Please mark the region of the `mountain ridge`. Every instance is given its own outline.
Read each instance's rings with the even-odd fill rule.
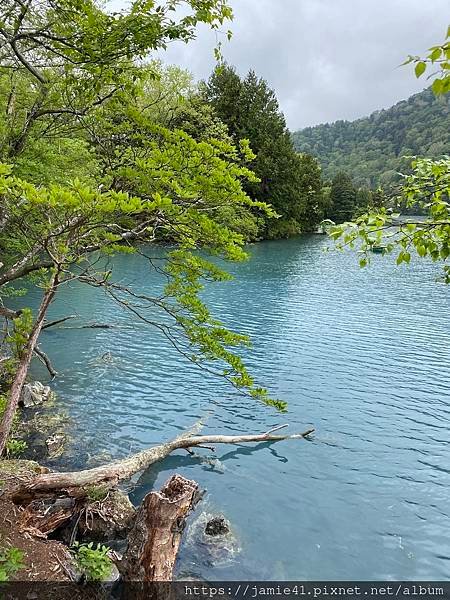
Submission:
[[[342,170],[352,176],[355,184],[371,188],[381,186],[387,189],[394,187],[400,180],[399,172],[408,171],[411,156],[426,156],[434,158],[450,153],[450,95],[438,97],[428,88],[404,100],[400,101],[391,107],[375,111],[366,117],[359,118],[353,121],[341,120],[305,128],[291,134],[296,151],[307,153],[317,157],[321,163],[325,179],[331,179]]]

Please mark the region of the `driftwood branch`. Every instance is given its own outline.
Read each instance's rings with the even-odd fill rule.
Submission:
[[[15,502],[25,502],[40,496],[44,497],[63,490],[69,495],[78,496],[83,495],[83,487],[102,484],[112,487],[121,480],[129,479],[134,474],[147,468],[151,465],[162,460],[177,449],[186,449],[213,444],[239,444],[255,442],[275,442],[290,439],[303,439],[313,433],[315,429],[310,429],[301,433],[290,435],[275,434],[268,432],[261,434],[233,435],[195,435],[191,433],[185,434],[163,444],[146,449],[127,458],[90,469],[74,472],[53,473],[37,475],[30,481],[22,482],[8,493]]]
[[[41,350],[37,345],[34,349],[34,352],[39,358],[46,367],[52,379],[52,380],[56,377],[57,373],[53,367],[51,362],[46,353]]]
[[[70,315],[44,324],[41,330],[44,330],[54,326],[62,323],[70,319],[76,318],[77,315]]]

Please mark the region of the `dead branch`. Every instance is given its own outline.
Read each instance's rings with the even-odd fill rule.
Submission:
[[[3,306],[0,306],[0,316],[2,316],[6,318],[7,319],[14,319],[20,316],[21,312],[22,311],[15,311],[7,308]]]
[[[117,327],[116,325],[104,323],[89,323],[91,324],[82,325],[77,328],[82,329],[90,329],[88,328],[97,329],[108,329],[112,328]]]
[[[76,318],[77,315],[70,315],[63,318],[58,319],[44,324],[42,328],[42,330],[44,330],[54,326],[62,323],[70,319]]]
[[[41,361],[46,367],[52,379],[52,380],[57,376],[57,372],[54,369],[50,360],[46,354],[46,353],[41,350],[37,345],[34,349],[34,353],[38,356]]]
[[[165,443],[144,450],[127,458],[94,468],[75,472],[50,473],[38,475],[30,481],[22,482],[8,493],[15,502],[25,502],[38,497],[47,496],[63,490],[69,495],[78,497],[83,495],[83,487],[102,484],[111,487],[117,484],[121,480],[129,479],[132,475],[147,468],[151,465],[162,460],[176,450],[213,444],[238,444],[254,442],[275,442],[290,439],[303,439],[313,433],[315,429],[309,429],[302,433],[290,435],[275,434],[268,432],[261,434],[233,435],[201,435],[185,434]]]
[[[20,517],[20,525],[23,530],[31,529],[36,530],[45,535],[47,535],[66,523],[70,520],[78,508],[75,499],[66,497],[49,500],[37,500],[30,503]]]

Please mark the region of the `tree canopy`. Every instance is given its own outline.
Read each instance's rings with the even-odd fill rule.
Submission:
[[[72,131],[74,127],[82,127],[84,117],[119,91],[132,88],[139,72],[138,62],[152,51],[165,48],[168,42],[175,40],[188,41],[194,37],[196,26],[202,22],[216,28],[233,15],[225,0],[168,0],[158,5],[142,0],[135,0],[128,10],[113,13],[105,11],[96,0],[5,0],[0,11],[0,62],[3,76],[9,78],[10,93],[7,99],[6,113],[7,117],[3,133],[1,154],[5,157],[18,155],[24,148],[27,136],[32,128],[39,126],[41,135],[61,135],[62,131]]]
[[[278,214],[280,219],[269,221],[265,227],[264,237],[283,237],[314,228],[323,218],[323,199],[320,167],[312,157],[296,153],[283,115],[280,110],[274,91],[270,89],[266,81],[250,71],[245,78],[241,78],[232,66],[220,65],[203,86],[202,93],[205,99],[210,103],[218,117],[226,124],[235,143],[242,139],[248,139],[250,146],[256,157],[252,164],[252,168],[260,180],[245,184],[246,192],[256,200],[270,203]]]
[[[222,280],[229,277],[209,256],[242,261],[245,257],[242,220],[257,214],[271,219],[276,213],[265,203],[250,197],[242,186],[256,185],[259,179],[247,166],[254,156],[246,139],[234,142],[211,109],[198,106],[190,77],[178,69],[164,70],[159,63],[143,64],[140,59],[173,40],[189,41],[200,21],[215,28],[232,15],[224,0],[168,0],[159,5],[137,0],[125,12],[107,13],[94,0],[6,0],[1,9],[0,106],[6,117],[0,128],[0,254],[0,313],[7,321],[1,339],[2,369],[10,384],[9,399],[0,424],[0,453],[4,448],[30,362],[39,349],[38,341],[49,307],[60,287],[72,279],[100,288],[137,319],[159,329],[183,356],[205,370],[214,372],[251,395],[282,410],[285,403],[270,399],[264,389],[256,385],[236,351],[250,342],[247,337],[231,331],[214,318],[199,296],[205,282]],[[168,280],[163,295],[151,297],[137,286],[125,287],[114,279],[114,272],[103,266],[102,257],[118,252],[140,252],[147,260],[149,272],[157,268]],[[10,298],[30,276],[43,292],[38,311],[17,311],[8,306]],[[169,243],[166,259],[157,265],[146,252],[146,244]],[[195,123],[203,124],[193,137],[178,127]]]
[[[327,217],[337,223],[340,223],[351,220],[355,212],[357,205],[357,191],[353,184],[352,179],[345,173],[341,172],[334,177],[332,182],[330,194],[330,206]],[[369,201],[369,199],[364,198],[364,201]]]
[[[385,110],[377,111],[368,117],[351,122],[343,121],[311,127],[293,133],[293,140],[296,149],[301,152],[307,152],[318,158],[323,170],[325,178],[331,179],[341,171],[350,173],[355,184],[359,187],[377,188],[379,185],[388,191],[394,191],[402,182],[400,174],[410,172],[411,156],[425,156],[431,158],[439,158],[448,152],[448,132],[450,128],[450,112],[449,97],[441,95],[437,98],[431,90],[427,89]]]
[[[417,78],[419,78],[427,72],[428,78],[434,79],[431,87],[436,96],[450,92],[450,26],[448,26],[445,41],[428,49],[428,54],[424,57],[410,55],[403,64],[414,64],[414,71]]]

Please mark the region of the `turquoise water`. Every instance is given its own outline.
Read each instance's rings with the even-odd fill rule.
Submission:
[[[125,455],[174,436],[201,417],[208,417],[204,432],[262,432],[279,423],[288,422],[293,433],[313,425],[317,431],[310,441],[295,440],[269,445],[218,447],[216,455],[201,449],[195,459],[180,451],[131,482],[132,499],[137,502],[151,489],[159,486],[175,471],[197,480],[208,493],[190,521],[177,572],[215,579],[448,579],[450,575],[450,457],[449,446],[450,386],[447,373],[450,362],[450,288],[435,282],[440,268],[422,259],[409,266],[395,267],[392,260],[374,254],[372,267],[360,271],[354,255],[323,250],[330,242],[321,236],[305,236],[293,240],[262,243],[251,247],[251,261],[232,266],[235,281],[211,285],[204,294],[214,311],[229,326],[251,335],[255,348],[244,353],[251,370],[272,394],[290,403],[286,416],[246,398],[181,359],[158,331],[134,320],[98,290],[74,284],[63,289],[49,317],[77,313],[81,318],[42,334],[42,346],[52,358],[59,375],[53,385],[70,417],[72,442],[58,466],[77,467]],[[204,513],[223,513],[232,523],[235,541],[231,549],[212,554],[196,543],[196,531]],[[151,293],[162,284],[157,275],[147,276],[148,265],[139,255],[114,258],[115,279]],[[85,321],[109,322],[120,326],[113,329],[77,329]],[[42,366],[34,365],[34,375],[46,379]]]

